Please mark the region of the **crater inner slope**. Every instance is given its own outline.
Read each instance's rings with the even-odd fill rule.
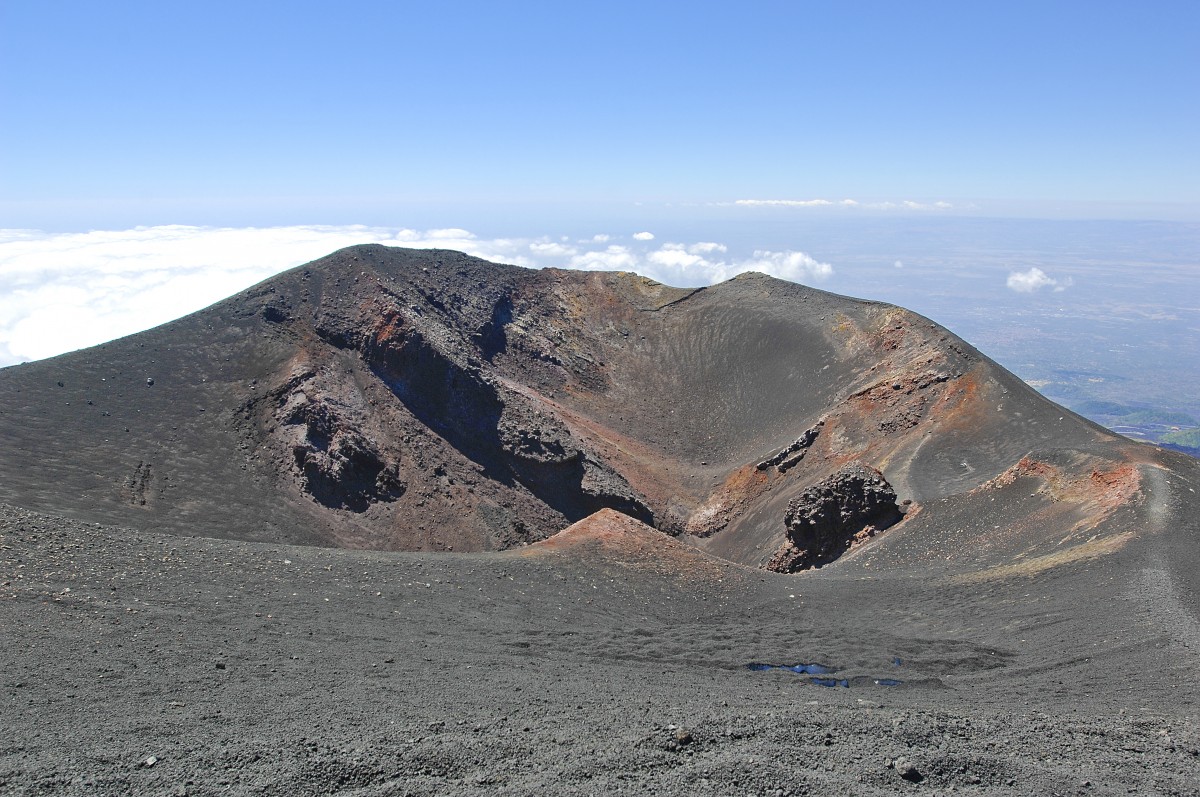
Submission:
[[[101,346],[0,371],[0,426],[6,442],[0,465],[0,501],[87,521],[217,538],[403,551],[497,551],[535,543],[601,510],[618,511],[709,554],[750,567],[817,566],[901,568],[932,560],[963,571],[999,573],[1101,555],[1153,530],[1162,474],[1194,472],[1193,461],[1119,438],[1047,400],[947,330],[900,307],[855,300],[753,273],[704,289],[675,289],[634,274],[521,269],[440,250],[418,251],[372,245],[340,250],[171,324]],[[877,472],[900,513],[867,529],[845,528],[819,556],[788,556],[788,507],[816,486],[855,466]]]

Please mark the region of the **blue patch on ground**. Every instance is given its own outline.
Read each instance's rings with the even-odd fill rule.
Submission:
[[[753,662],[746,665],[747,669],[754,671],[785,670],[793,673],[820,676],[835,672],[837,668],[815,663],[803,663],[791,665],[783,665],[757,662]],[[813,677],[808,679],[809,683],[824,687],[838,687],[849,688],[850,684],[848,679]],[[899,686],[904,682],[900,680],[889,678],[873,679],[874,684],[887,687]],[[893,661],[899,667],[899,658]]]
[[[818,675],[822,675],[830,673],[835,669],[819,664],[814,663],[812,664],[797,664],[786,668],[793,672],[807,674]]]
[[[754,671],[763,671],[775,669],[781,669],[800,674],[824,675],[834,672],[835,668],[816,663],[802,663],[791,665],[779,665],[763,663],[751,663],[747,665],[747,669]]]

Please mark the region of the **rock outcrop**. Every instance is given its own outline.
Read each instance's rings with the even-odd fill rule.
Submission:
[[[326,388],[315,374],[307,373],[281,388],[275,415],[283,445],[290,447],[292,458],[304,492],[326,507],[362,512],[377,501],[391,501],[404,494],[405,486],[400,477],[398,464],[385,454],[365,430],[364,411],[344,398]]]
[[[770,458],[757,463],[756,469],[761,471],[775,466],[780,473],[784,473],[802,460],[808,450],[817,438],[826,420],[821,419],[812,427],[807,430],[791,444]]]
[[[820,566],[835,560],[855,544],[896,523],[901,517],[895,491],[879,471],[855,462],[807,489],[789,504],[785,517],[788,540],[771,559],[767,568],[779,572],[794,572]]]

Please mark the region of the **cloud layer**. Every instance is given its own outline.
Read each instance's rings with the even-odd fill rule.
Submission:
[[[24,230],[0,230],[0,366],[46,357],[128,335],[186,315],[282,271],[352,244],[375,243],[402,247],[455,249],[492,261],[532,267],[635,271],[662,282],[680,286],[709,285],[752,270],[795,281],[820,281],[832,275],[833,267],[799,251],[756,251],[749,258],[730,258],[726,246],[718,242],[658,243],[648,230],[625,237],[601,233],[582,241],[548,237],[480,239],[467,230],[454,228],[421,231],[353,225],[256,228],[210,228],[183,226],[142,227],[129,230],[55,234]]]

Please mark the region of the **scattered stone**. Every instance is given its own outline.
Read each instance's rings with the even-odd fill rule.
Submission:
[[[922,781],[923,777],[916,767],[903,756],[894,760],[893,767],[899,776],[904,780],[909,782],[918,783]]]

